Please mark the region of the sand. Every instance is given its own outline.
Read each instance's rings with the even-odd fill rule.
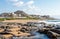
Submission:
[[[8,32],[15,35],[16,36],[27,36],[32,34],[29,33],[24,33],[20,31],[19,33],[20,33],[19,35],[17,30],[19,30],[19,28],[15,27],[17,28],[12,28],[7,30],[11,30],[11,32]],[[24,23],[31,22],[37,22],[41,20],[6,20],[2,22],[16,22],[26,24]],[[13,36],[11,35],[4,35],[2,36],[7,38]]]
[[[41,20],[6,20],[2,22],[13,22],[24,23],[24,24],[28,22],[37,22]]]

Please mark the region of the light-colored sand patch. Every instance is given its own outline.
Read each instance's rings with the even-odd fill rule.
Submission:
[[[0,27],[0,32],[3,32],[4,30],[5,29],[1,29]]]
[[[2,22],[16,22],[21,23],[32,22],[37,22],[41,20],[6,20]]]
[[[7,35],[3,35],[3,37],[8,38],[14,36],[10,34],[5,34]]]

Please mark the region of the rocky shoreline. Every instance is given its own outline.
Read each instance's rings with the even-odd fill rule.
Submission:
[[[53,29],[49,27],[48,28],[44,26],[45,27],[41,28],[37,26],[34,26],[30,25],[27,21],[27,24],[18,23],[12,22],[1,22],[0,25],[0,36],[1,38],[5,38],[6,39],[6,38],[11,39],[13,37],[22,37],[20,36],[25,37],[33,37],[35,35],[30,32],[36,32],[34,31],[46,34],[49,38],[53,39],[57,39],[57,37],[60,37],[60,34],[56,32],[55,33],[56,29],[55,28],[55,32],[54,29]],[[44,22],[43,24],[45,25]],[[29,24],[29,25],[28,26],[28,24]],[[58,30],[57,29],[57,31],[58,31]]]

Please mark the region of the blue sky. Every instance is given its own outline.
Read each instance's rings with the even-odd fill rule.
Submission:
[[[22,10],[29,14],[33,14],[44,15],[49,15],[55,17],[60,18],[59,15],[60,17],[60,0],[0,0],[0,13],[7,12],[13,12],[18,10]]]

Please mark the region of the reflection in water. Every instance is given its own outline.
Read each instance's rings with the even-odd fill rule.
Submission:
[[[37,32],[32,32],[32,33],[36,39],[49,39],[47,35]]]
[[[32,32],[30,33],[34,35],[35,36],[27,37],[20,37],[20,39],[49,39],[47,35],[39,33],[40,32]],[[19,36],[18,38],[16,37],[12,38],[15,39],[19,39]]]

